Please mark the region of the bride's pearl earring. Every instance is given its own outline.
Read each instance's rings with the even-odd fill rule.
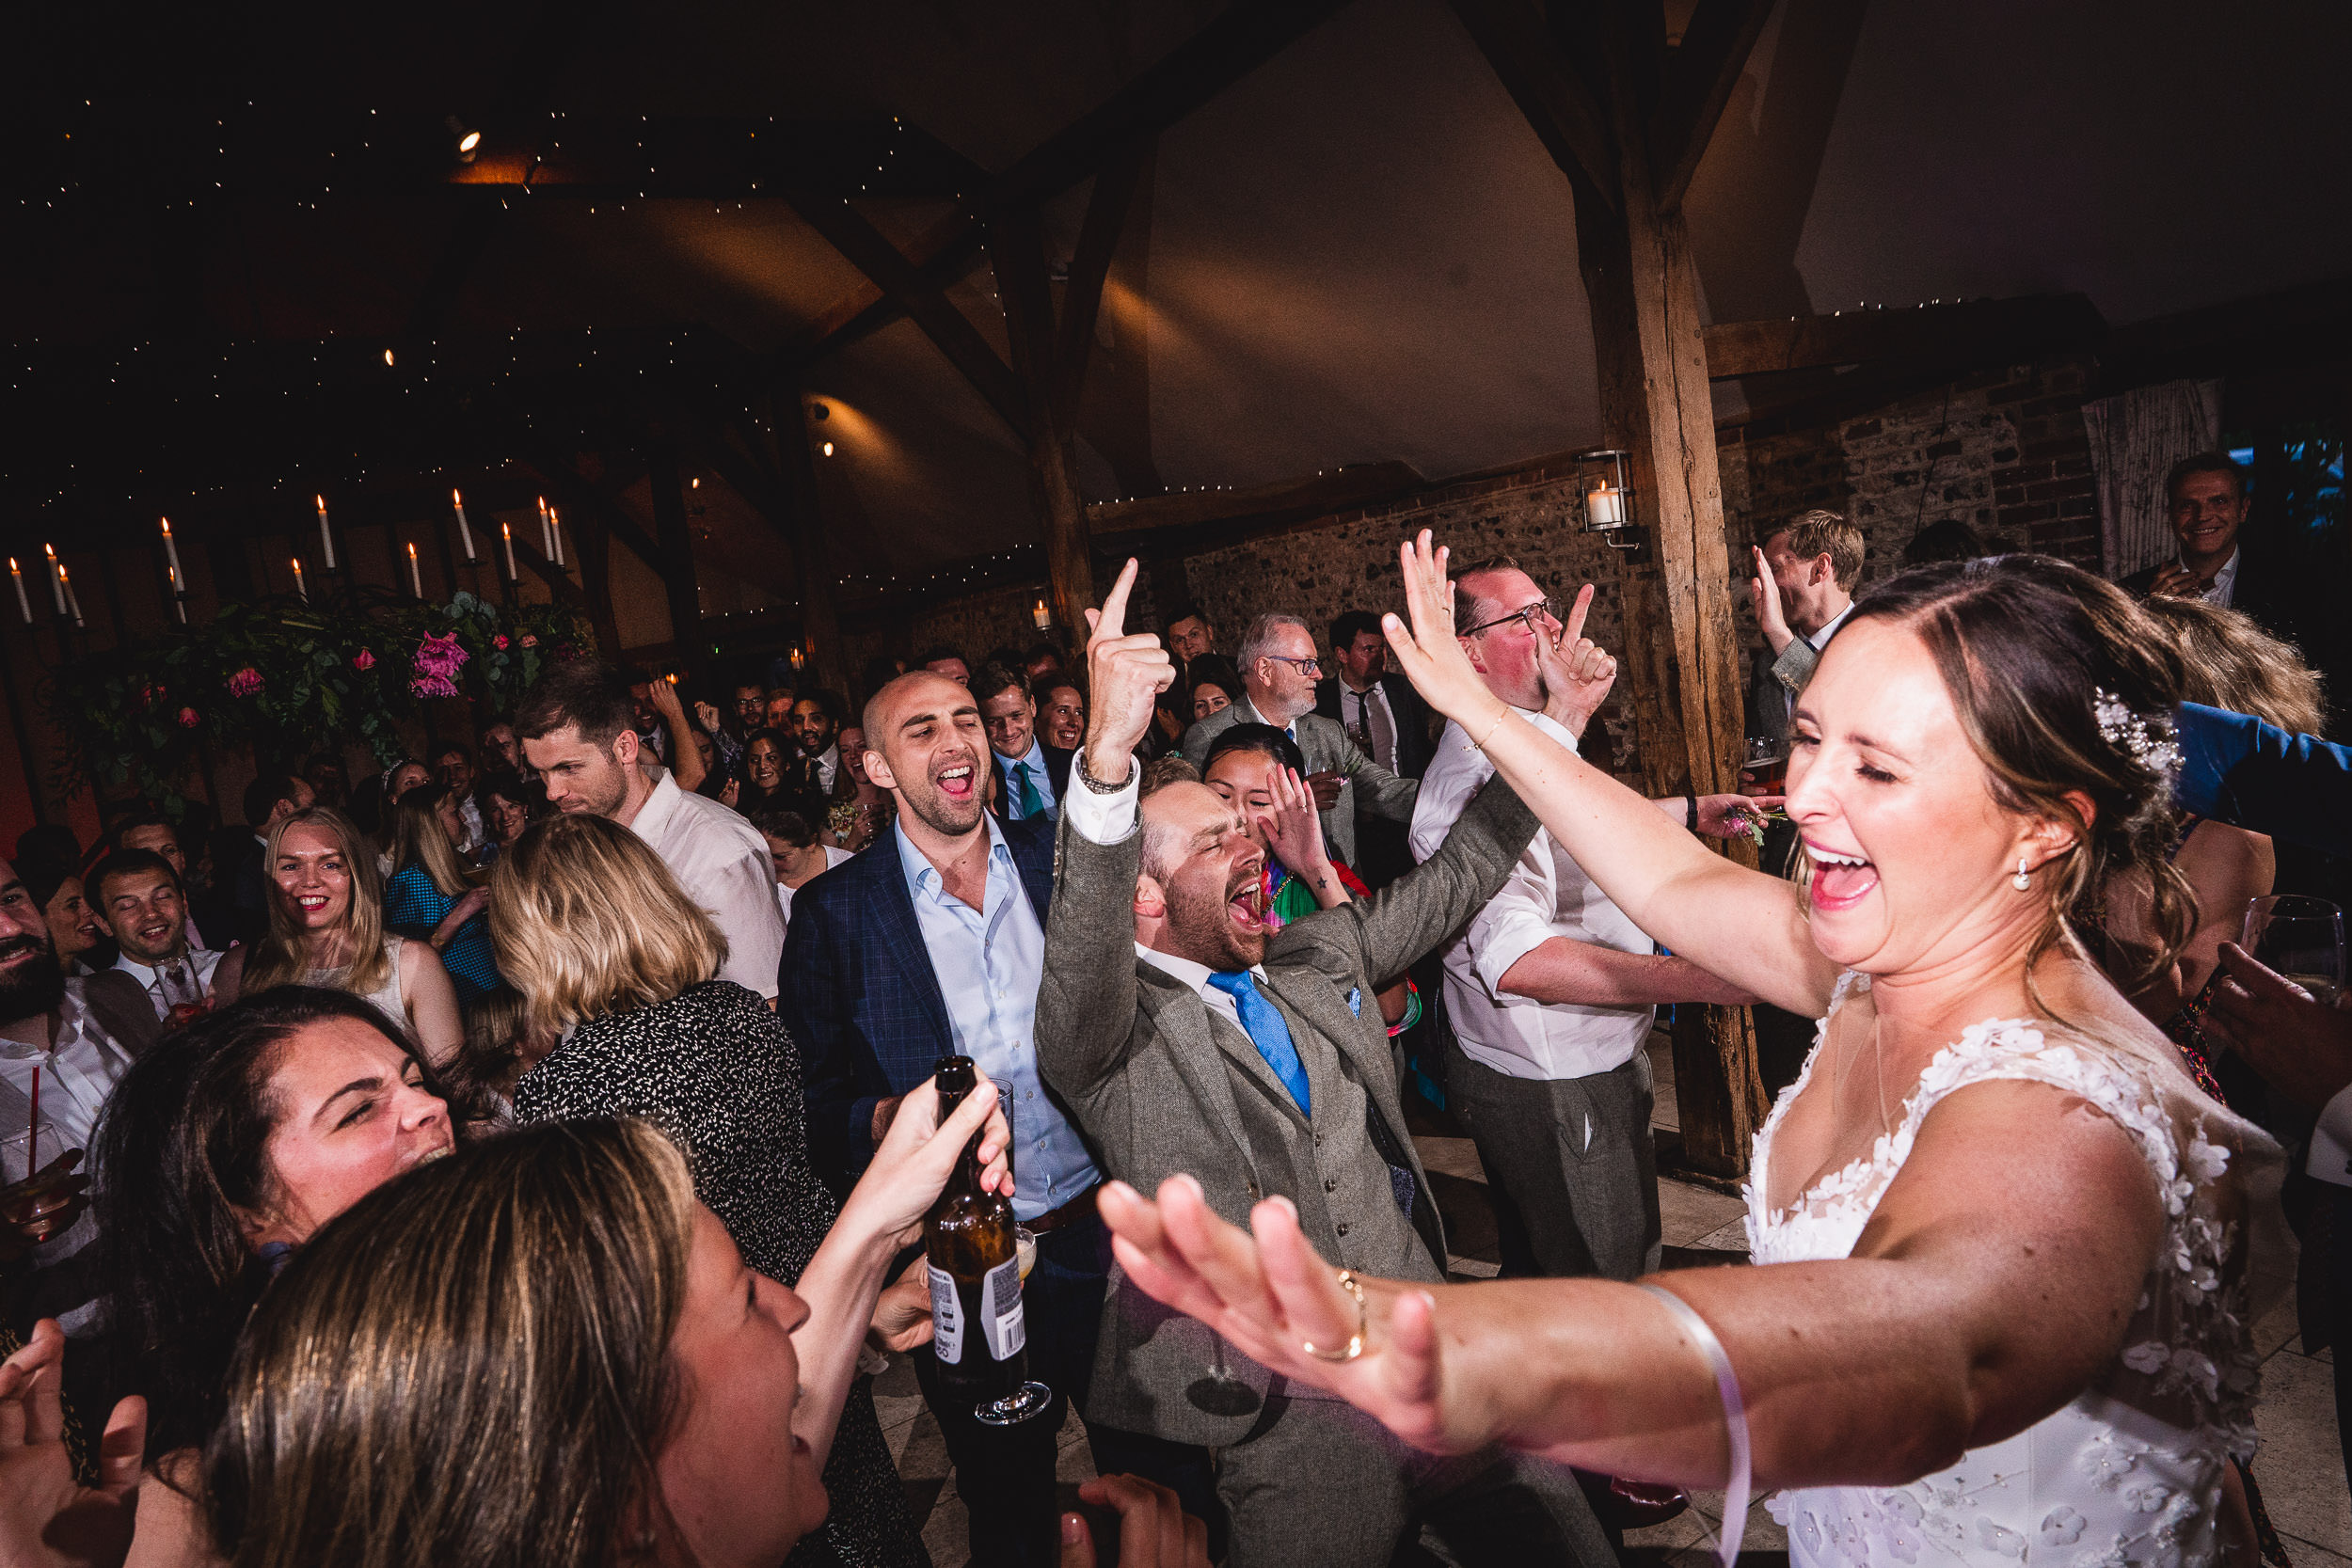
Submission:
[[[2028,857],[2021,856],[2017,871],[2012,879],[2012,886],[2019,892],[2029,891],[2031,886],[2028,874]]]

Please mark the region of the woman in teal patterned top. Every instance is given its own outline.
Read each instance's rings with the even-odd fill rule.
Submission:
[[[488,896],[486,889],[476,884],[460,862],[455,846],[463,830],[457,801],[445,785],[428,783],[406,791],[394,808],[391,837],[396,869],[385,887],[385,923],[393,931],[430,942],[457,987],[461,1005],[501,985],[484,913]]]

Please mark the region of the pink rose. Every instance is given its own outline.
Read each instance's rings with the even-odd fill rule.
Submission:
[[[494,649],[501,651],[505,650],[509,644],[509,640],[504,634],[494,636],[493,642]]]
[[[520,637],[520,645],[526,648],[535,647],[538,641],[534,635],[526,633]]]
[[[242,698],[256,695],[263,689],[264,682],[260,673],[252,667],[246,667],[233,673],[229,679],[227,685],[229,692],[233,696]]]
[[[353,658],[351,662],[358,671],[364,672],[372,668],[376,661],[371,650],[363,648]]]
[[[183,706],[180,711],[178,718],[179,722],[183,727],[191,728],[198,727],[201,721],[200,716],[195,708]]]

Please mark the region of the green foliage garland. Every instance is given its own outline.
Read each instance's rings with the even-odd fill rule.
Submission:
[[[202,743],[285,758],[359,741],[387,768],[403,758],[395,722],[428,700],[466,697],[487,714],[508,714],[548,664],[596,651],[586,620],[567,606],[533,605],[506,610],[461,591],[443,602],[422,604],[362,587],[311,604],[285,598],[225,606],[208,625],[171,632],[74,659],[55,673],[48,691],[52,717],[74,739],[58,766],[58,786],[71,795],[92,784],[110,790],[126,786],[173,811]]]

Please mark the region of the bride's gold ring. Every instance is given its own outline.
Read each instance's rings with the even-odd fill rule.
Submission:
[[[1368,1310],[1364,1290],[1348,1270],[1343,1268],[1338,1275],[1338,1283],[1354,1298],[1358,1318],[1357,1327],[1344,1349],[1336,1351],[1320,1350],[1311,1342],[1301,1340],[1301,1348],[1305,1353],[1326,1362],[1337,1364],[1349,1362],[1359,1357],[1363,1351],[1368,1332]]]

